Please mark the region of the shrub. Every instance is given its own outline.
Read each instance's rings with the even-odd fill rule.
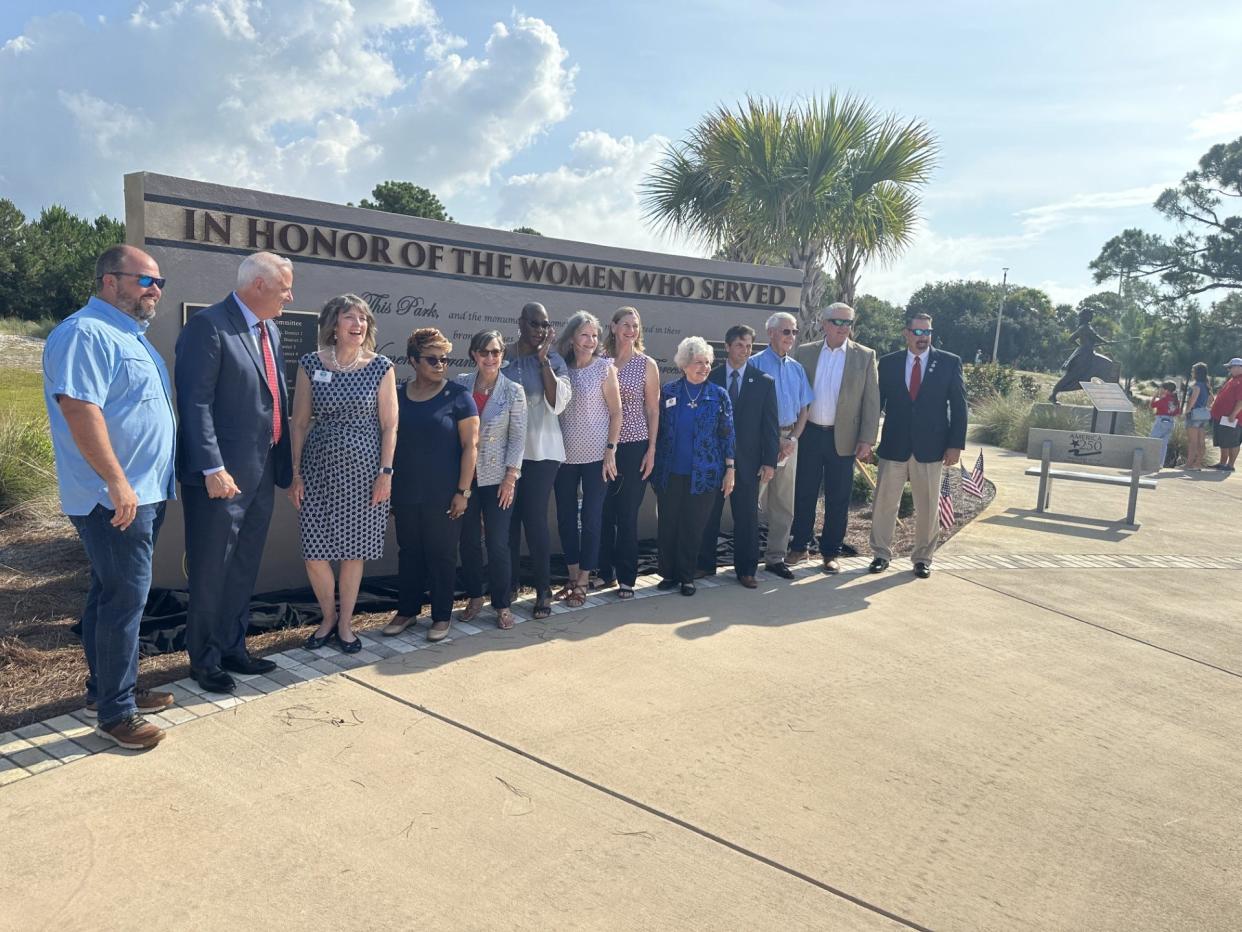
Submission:
[[[10,335],[33,337],[41,339],[45,339],[58,322],[55,318],[47,317],[37,320],[27,320],[9,317],[0,317],[0,333]]]
[[[1039,395],[1039,383],[1034,377],[1026,373],[1022,373],[1018,378],[1018,391],[1021,396],[1028,400],[1033,400]]]
[[[56,483],[53,450],[46,416],[26,414],[10,409],[0,411],[0,510],[7,511],[15,507],[35,503],[45,503],[54,496]]]
[[[873,485],[877,477],[877,466],[873,464],[859,463],[853,478],[851,498],[853,503],[869,503],[873,501],[874,494]],[[904,518],[914,513],[914,506],[911,488],[907,485],[903,490],[898,512],[898,516]]]
[[[992,396],[978,405],[972,413],[971,438],[977,442],[986,443],[1019,452],[1026,452],[1029,431],[1032,427],[1062,430],[1080,430],[1081,426],[1073,414],[1063,409],[1042,407],[1036,412],[1030,399],[1023,397],[1018,391],[1007,395]]]
[[[973,404],[983,401],[991,396],[1010,394],[1017,375],[1012,368],[993,363],[982,364],[964,364],[963,371],[968,400]]]

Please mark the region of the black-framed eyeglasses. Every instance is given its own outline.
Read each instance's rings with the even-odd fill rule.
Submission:
[[[445,356],[429,355],[421,355],[415,357],[415,359],[424,361],[433,366],[446,366],[449,361],[449,357]]]
[[[851,319],[828,319],[824,322],[828,324],[839,327],[847,327],[852,326],[853,320]]]
[[[926,336],[931,336],[934,332],[933,328],[907,328],[911,334],[917,337]]]
[[[478,355],[489,357],[501,357],[504,353],[504,349],[488,348],[475,351]]]
[[[163,277],[154,276],[146,274],[123,272],[106,272],[104,275],[125,276],[133,277],[137,279],[139,285],[144,288],[148,288],[154,285],[162,290],[165,285],[167,279]],[[105,276],[100,276],[100,280],[104,277]]]
[[[799,334],[799,328],[786,328],[779,331],[782,334],[786,336],[795,336]]]

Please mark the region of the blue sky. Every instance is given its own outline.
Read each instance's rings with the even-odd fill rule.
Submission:
[[[82,213],[121,213],[121,173],[145,169],[329,200],[356,200],[384,178],[407,178],[434,188],[459,221],[487,225],[531,224],[549,235],[664,251],[696,251],[695,245],[661,238],[642,223],[634,189],[653,158],[708,110],[754,93],[790,98],[834,89],[864,95],[881,109],[925,120],[940,139],[942,159],[923,201],[924,223],[910,252],[889,267],[865,269],[861,289],[900,303],[929,279],[999,276],[1002,265],[1018,283],[1044,287],[1057,300],[1074,300],[1094,290],[1086,266],[1107,238],[1127,226],[1160,227],[1150,205],[1161,188],[1179,179],[1211,144],[1242,136],[1242,70],[1237,57],[1242,11],[1237,3],[890,3],[886,4],[646,2],[605,5],[394,0],[8,0],[0,5],[0,124],[14,134],[0,152],[0,193],[29,213],[56,201]]]

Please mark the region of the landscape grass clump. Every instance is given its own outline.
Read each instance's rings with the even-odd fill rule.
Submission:
[[[59,322],[56,318],[46,317],[36,320],[29,320],[11,317],[0,317],[0,334],[45,339]]]
[[[0,409],[0,516],[23,506],[36,508],[49,507],[54,503],[56,487],[53,449],[46,415],[26,413],[12,408]]]
[[[1061,430],[1080,430],[1082,425],[1071,412],[1062,408],[1034,407],[1031,401],[1021,389],[1010,393],[993,395],[984,399],[973,409],[971,417],[971,440],[1025,453],[1027,446],[1027,440],[1031,427]]]

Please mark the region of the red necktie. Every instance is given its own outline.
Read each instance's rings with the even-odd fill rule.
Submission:
[[[909,385],[909,393],[912,401],[916,400],[921,386],[921,372],[920,359],[917,355],[914,360],[910,376]]]
[[[268,333],[264,323],[260,321],[258,325],[267,383],[273,399],[272,428],[272,441],[273,447],[279,443],[282,435],[281,428],[281,412],[278,377]]]

